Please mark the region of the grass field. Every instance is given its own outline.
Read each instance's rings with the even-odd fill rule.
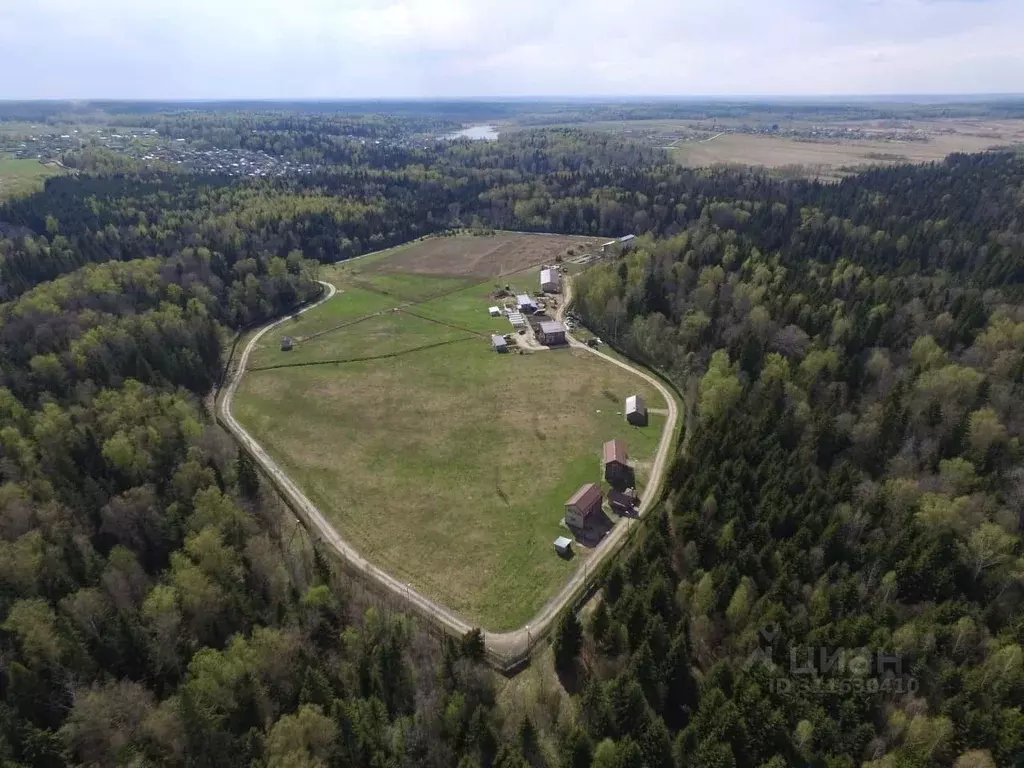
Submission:
[[[861,166],[941,160],[953,152],[977,152],[1012,143],[1004,138],[952,133],[935,135],[924,141],[853,140],[845,141],[808,141],[749,134],[726,134],[712,140],[679,142],[671,151],[677,161],[692,168],[722,164],[759,166],[770,168],[804,168],[812,175],[820,175]]]
[[[584,351],[567,348],[531,354],[494,354],[486,332],[509,332],[508,320],[487,316],[494,280],[485,280],[439,298],[374,315],[395,298],[349,288],[293,324],[292,335],[321,333],[288,353],[280,352],[277,336],[258,349],[235,397],[234,414],[332,521],[340,533],[377,564],[476,623],[494,631],[522,626],[591,554],[584,546],[570,562],[555,556],[551,541],[569,531],[562,525],[563,503],[583,482],[601,480],[601,446],[606,439],[623,438],[635,463],[641,493],[666,417],[652,412],[650,426],[636,429],[623,420],[624,397],[639,392],[655,410],[667,407],[655,390],[639,378]],[[253,370],[269,364],[343,358],[384,350],[401,352],[394,357],[369,361]],[[327,329],[370,313],[370,318],[324,333]],[[449,344],[410,352],[425,343],[454,340]],[[450,328],[426,317],[466,328]],[[413,280],[402,289],[417,291]],[[530,270],[521,279],[536,279]]]
[[[24,159],[7,159],[0,156],[0,199],[31,193],[42,189],[46,178],[63,173],[59,167],[44,165],[36,160]]]
[[[799,118],[779,111],[741,118],[638,120],[592,122],[573,125],[588,131],[610,132],[668,150],[677,162],[690,167],[703,167],[719,165],[758,166],[780,171],[784,175],[837,179],[868,166],[938,161],[955,152],[981,152],[996,148],[1024,145],[1024,120],[983,118],[852,120]],[[763,133],[768,128],[779,130],[779,136]]]

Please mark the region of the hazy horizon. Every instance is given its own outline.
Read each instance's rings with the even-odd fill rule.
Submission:
[[[250,100],[481,100],[558,98],[609,99],[633,96],[701,99],[918,97],[1024,94],[1024,3],[1011,0],[642,0],[626,5],[605,0],[569,0],[554,7],[541,0],[510,4],[489,0],[160,0],[145,5],[129,0],[40,0],[0,8],[0,99],[196,101]]]

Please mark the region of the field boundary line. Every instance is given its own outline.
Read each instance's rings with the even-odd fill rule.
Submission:
[[[317,361],[310,361],[280,364],[249,368],[248,372],[256,372],[324,365],[332,365],[383,360],[398,357],[411,353],[435,348],[452,344],[475,340],[476,336],[457,339],[450,339],[395,352],[363,357]]]

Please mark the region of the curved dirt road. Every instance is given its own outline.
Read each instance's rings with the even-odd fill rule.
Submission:
[[[342,538],[313,503],[234,417],[231,411],[232,402],[254,346],[265,334],[288,320],[290,315],[269,324],[256,333],[245,346],[236,368],[222,392],[216,408],[217,418],[262,467],[266,474],[303,522],[336,551],[352,569],[372,579],[425,617],[442,625],[448,632],[463,635],[474,627],[439,604],[369,562]],[[585,589],[587,573],[592,574],[622,546],[628,534],[627,526],[616,525],[588,560],[586,568],[577,570],[561,589],[526,626],[510,632],[483,632],[489,658],[498,668],[511,669],[526,660],[536,642],[549,632],[561,611]],[[658,389],[668,403],[668,415],[638,514],[643,517],[656,502],[669,458],[678,421],[678,408],[671,392],[656,377],[579,342],[567,334],[567,338],[572,346],[589,352],[640,377]],[[337,291],[333,285],[320,281],[327,293],[323,298],[301,310],[299,314],[312,310],[334,297]],[[564,298],[557,315],[561,319],[569,302],[571,284],[566,280]]]

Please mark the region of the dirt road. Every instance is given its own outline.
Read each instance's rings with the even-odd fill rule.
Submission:
[[[460,636],[474,628],[444,607],[369,562],[342,538],[313,503],[234,417],[231,411],[232,402],[255,345],[264,335],[291,318],[287,316],[265,326],[249,340],[217,403],[217,418],[262,467],[267,476],[304,523],[343,558],[349,567],[371,579],[422,615],[444,627],[449,632]],[[602,564],[622,547],[628,533],[627,527],[620,524],[615,527],[589,558],[587,568],[576,571],[555,597],[524,627],[510,632],[483,632],[489,659],[500,669],[510,669],[522,663],[529,655],[536,643],[549,632],[561,611],[585,590],[587,574],[596,573]],[[656,377],[579,342],[567,334],[567,338],[572,346],[585,350],[637,375],[658,389],[668,404],[668,415],[638,514],[643,517],[656,503],[670,456],[678,420],[678,408],[671,392]],[[334,297],[336,290],[333,285],[322,282],[327,295],[302,310],[300,314],[315,308]],[[558,318],[562,319],[570,298],[571,284],[566,280],[564,299],[559,307]]]

